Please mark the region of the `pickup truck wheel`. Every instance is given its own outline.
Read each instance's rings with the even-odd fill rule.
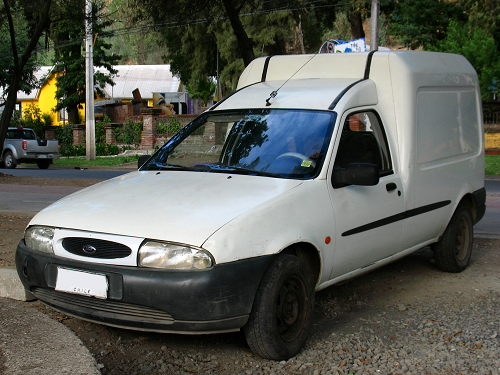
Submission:
[[[49,167],[50,163],[47,161],[39,161],[38,163],[37,161],[38,168],[41,169],[47,169]]]
[[[301,349],[309,333],[312,320],[312,315],[314,307],[314,285],[312,277],[305,263],[295,256],[285,254],[279,256],[272,262],[262,280],[255,298],[252,311],[248,321],[244,328],[245,335],[248,345],[254,353],[264,358],[276,360],[284,360],[296,355]]]
[[[11,151],[6,151],[4,155],[4,162],[5,168],[12,169],[14,169],[15,168],[17,164],[15,159]]]
[[[437,267],[443,271],[457,273],[463,271],[469,263],[472,251],[473,235],[473,230],[472,217],[469,208],[464,205],[459,205],[439,242],[435,243],[432,247],[434,254]]]

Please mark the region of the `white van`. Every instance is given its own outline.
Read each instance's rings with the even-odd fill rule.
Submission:
[[[329,54],[267,57],[254,60],[242,74],[237,91],[191,122],[136,171],[82,190],[53,204],[33,217],[16,252],[17,271],[26,288],[44,303],[72,316],[109,325],[147,331],[194,333],[228,332],[243,328],[250,348],[261,357],[284,360],[300,352],[310,329],[314,304],[314,292],[359,275],[407,255],[431,243],[439,270],[458,273],[468,265],[471,254],[474,224],[481,219],[485,211],[483,123],[477,73],[462,55],[407,51],[348,54]]]

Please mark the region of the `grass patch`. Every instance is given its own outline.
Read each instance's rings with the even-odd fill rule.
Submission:
[[[94,160],[87,161],[86,158],[74,157],[62,157],[58,159],[54,159],[53,166],[69,167],[91,167],[95,166],[108,167],[119,166],[124,164],[133,163],[137,163],[140,155],[131,155],[129,156],[101,157],[98,157]]]
[[[488,175],[500,175],[500,155],[486,155],[485,158],[485,174]]]

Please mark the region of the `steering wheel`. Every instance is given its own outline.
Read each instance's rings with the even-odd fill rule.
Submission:
[[[316,162],[304,155],[299,153],[293,152],[286,152],[277,157],[276,160],[280,159],[281,158],[293,158],[300,159],[302,165],[303,162],[306,161],[310,162],[310,167],[315,168],[316,164]]]

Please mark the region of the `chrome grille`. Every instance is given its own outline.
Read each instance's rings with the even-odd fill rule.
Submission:
[[[124,258],[130,255],[132,251],[130,248],[123,244],[105,240],[91,238],[73,237],[69,237],[62,240],[62,245],[66,251],[76,255],[95,258],[108,259]]]

